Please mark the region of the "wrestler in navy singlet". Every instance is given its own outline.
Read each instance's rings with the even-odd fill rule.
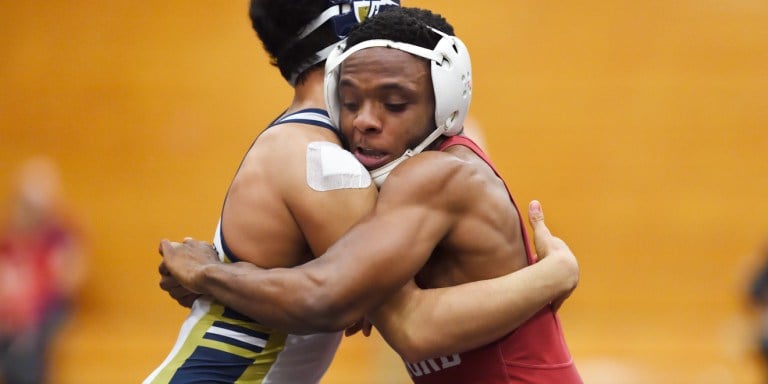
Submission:
[[[143,384],[174,383],[271,384],[308,383],[317,383],[328,368],[341,340],[341,332],[306,335],[294,335],[277,332],[261,325],[226,307],[209,297],[201,297],[193,304],[191,312],[183,324],[176,343],[165,361],[145,380]],[[287,123],[299,123],[330,129],[338,136],[325,110],[320,109],[307,109],[277,118],[269,127]],[[229,249],[222,235],[220,218],[214,237],[214,244],[223,262],[232,262],[240,260]]]

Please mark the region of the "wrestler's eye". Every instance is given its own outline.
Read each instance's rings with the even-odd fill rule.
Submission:
[[[359,105],[357,102],[349,101],[343,101],[342,103],[342,107],[346,110],[351,112],[355,112],[359,109]]]
[[[391,112],[402,112],[406,109],[407,105],[407,103],[386,103],[385,106],[386,109]]]

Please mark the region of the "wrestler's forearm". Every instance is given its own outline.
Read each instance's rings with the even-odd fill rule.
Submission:
[[[571,291],[578,280],[578,268],[566,259],[551,255],[538,263],[502,277],[445,288],[420,290],[414,289],[408,294],[401,293],[374,312],[373,321],[389,344],[405,359],[412,362],[440,356],[444,356],[477,348],[502,337],[520,326],[546,305]]]
[[[201,269],[192,288],[196,291],[213,297],[223,304],[267,326],[283,331],[298,334],[337,331],[343,329],[353,322],[352,317],[344,318],[329,315],[334,309],[328,302],[340,299],[319,298],[318,295],[329,294],[327,289],[319,289],[328,286],[325,278],[299,267],[289,269],[281,268],[265,270],[248,263],[218,263],[208,265]],[[362,308],[359,313],[350,316],[362,316]]]

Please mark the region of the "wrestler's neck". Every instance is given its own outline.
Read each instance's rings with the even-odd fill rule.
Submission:
[[[297,84],[294,88],[294,97],[292,103],[287,112],[289,113],[309,108],[327,109],[324,98],[324,70],[322,66],[318,66],[308,70],[305,75],[304,80],[301,84]]]

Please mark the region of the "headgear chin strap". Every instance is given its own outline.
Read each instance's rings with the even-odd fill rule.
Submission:
[[[409,158],[414,156],[422,151],[444,133],[440,130],[436,129],[418,145],[412,149],[405,150],[405,153],[398,158],[374,170],[369,171],[371,177],[377,187],[381,187],[391,171],[401,163]]]
[[[330,117],[335,126],[340,130],[340,106],[338,92],[338,86],[341,63],[355,53],[368,48],[381,47],[397,49],[431,61],[431,75],[435,101],[435,119],[436,129],[417,146],[408,150],[397,159],[370,172],[378,187],[382,184],[391,170],[405,160],[421,152],[442,135],[452,136],[460,133],[470,105],[472,93],[471,62],[466,46],[459,38],[444,33],[433,28],[429,28],[442,37],[433,50],[406,43],[380,39],[367,40],[347,49],[344,41],[338,43],[327,58],[325,70],[325,97]]]
[[[350,32],[353,27],[384,9],[391,6],[400,6],[400,0],[328,0],[329,7],[303,28],[296,37],[295,41],[304,39],[309,35],[320,27],[328,22],[332,23],[332,28],[338,40],[344,39]],[[336,43],[336,42],[318,51],[314,54],[314,58],[304,63],[296,69],[289,79],[290,84],[294,85],[299,75],[312,66],[326,59]]]

